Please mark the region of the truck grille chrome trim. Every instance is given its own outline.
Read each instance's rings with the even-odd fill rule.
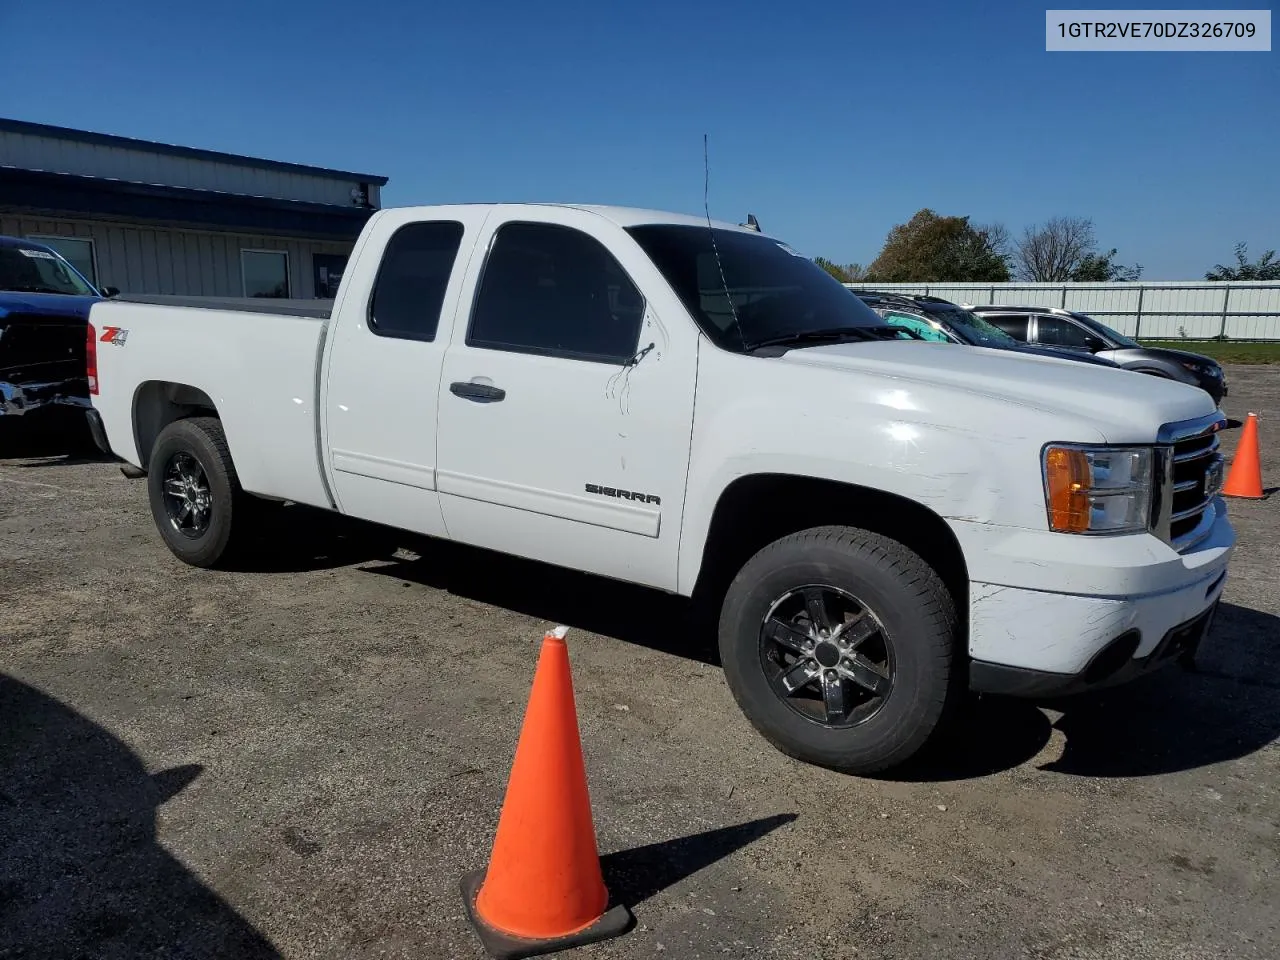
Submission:
[[[1219,432],[1227,423],[1226,417],[1219,412],[1204,418],[1162,426],[1157,451],[1160,463],[1157,473],[1162,479],[1156,514],[1156,533],[1180,553],[1190,550],[1208,536],[1217,517],[1217,507],[1225,462],[1219,451]]]

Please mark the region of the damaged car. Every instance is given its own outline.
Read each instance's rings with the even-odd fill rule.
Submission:
[[[89,307],[94,303],[118,292],[110,287],[100,291],[51,247],[31,240],[0,235],[0,419],[65,408],[88,408],[89,396],[85,362]]]

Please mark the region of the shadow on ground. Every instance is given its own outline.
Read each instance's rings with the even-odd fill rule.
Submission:
[[[266,512],[261,530],[235,569],[247,572],[303,572],[361,564],[364,571],[443,590],[476,601],[718,666],[714,629],[689,601],[648,589],[449,542],[435,540],[326,512],[290,504]],[[397,550],[412,550],[413,558],[397,555]]]
[[[1043,751],[1055,727],[1067,736],[1064,754],[1042,769],[1082,776],[1145,776],[1190,769],[1248,755],[1280,736],[1280,659],[1269,652],[1280,632],[1280,617],[1224,603],[1201,659],[1211,663],[1214,645],[1255,652],[1255,667],[1224,670],[1209,666],[1191,674],[1174,665],[1124,687],[1044,704],[996,697],[969,698],[950,734],[918,761],[892,774],[893,780],[950,781],[982,777],[1027,763]],[[253,570],[301,570],[360,564],[363,571],[443,590],[475,601],[718,667],[714,617],[684,599],[602,578],[456,544],[422,538],[306,508],[285,507],[264,531],[261,548],[252,552]],[[1055,723],[1041,707],[1063,713]],[[397,548],[409,549],[417,556],[407,557]]]
[[[632,907],[739,850],[796,819],[796,813],[786,813],[604,855],[600,860],[605,882],[615,900]]]
[[[894,779],[937,781],[971,779],[1014,767],[1037,757],[1056,727],[1066,738],[1061,756],[1040,766],[1043,771],[1090,777],[1140,777],[1189,770],[1243,757],[1263,748],[1280,738],[1280,658],[1269,652],[1280,632],[1280,617],[1223,602],[1195,672],[1187,672],[1176,664],[1129,685],[1066,699],[1039,703],[994,697],[973,698],[956,730],[919,762]],[[1222,669],[1212,666],[1217,644],[1259,653],[1253,669]],[[1053,722],[1040,707],[1047,707],[1062,715]]]
[[[0,674],[0,956],[17,958],[148,957],[233,957],[254,960],[281,956],[270,943],[156,841],[155,811],[199,776],[203,768],[189,764],[149,775],[140,759],[106,730],[62,703],[13,678]]]
[[[400,560],[363,568],[369,572],[422,584],[489,605],[500,607],[537,619],[553,622],[716,666],[720,663],[713,624],[688,600],[633,585],[454,544],[430,542],[412,545],[420,559]]]
[[[100,453],[93,442],[82,412],[71,411],[56,411],[48,413],[43,412],[26,416],[0,418],[0,459],[30,460],[34,462],[16,464],[23,467],[33,467],[105,462],[112,459]]]
[[[256,573],[282,573],[327,570],[376,560],[391,559],[396,550],[414,539],[411,534],[330,512],[295,504],[279,504],[262,501],[258,503],[257,531],[234,560],[224,565],[227,570]]]

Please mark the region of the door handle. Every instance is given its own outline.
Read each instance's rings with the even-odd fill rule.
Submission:
[[[505,390],[491,385],[467,381],[451,382],[450,389],[453,394],[462,398],[482,403],[497,402],[505,398]]]

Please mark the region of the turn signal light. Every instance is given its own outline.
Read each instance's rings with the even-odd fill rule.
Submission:
[[[1091,500],[1089,493],[1091,474],[1089,461],[1083,450],[1060,447],[1054,447],[1046,451],[1044,459],[1045,480],[1049,511],[1050,528],[1055,531],[1077,533],[1086,532],[1090,526]]]

